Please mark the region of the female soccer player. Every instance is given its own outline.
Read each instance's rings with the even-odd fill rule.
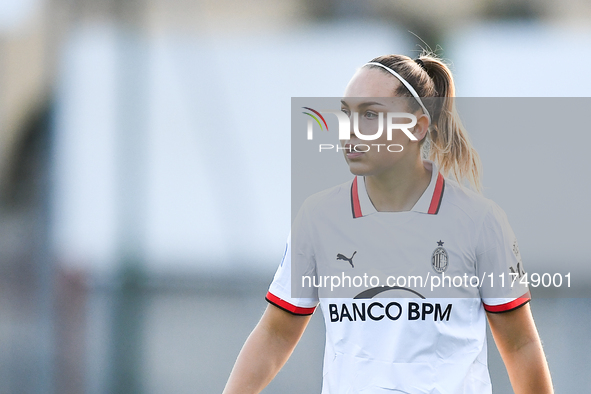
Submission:
[[[295,220],[286,253],[266,296],[269,305],[241,351],[223,393],[258,393],[270,382],[290,356],[317,305],[321,305],[327,329],[322,393],[492,393],[486,354],[486,319],[508,372],[515,393],[553,393],[550,374],[529,306],[529,290],[518,281],[524,272],[516,240],[502,209],[480,194],[479,159],[455,111],[453,78],[449,68],[433,54],[425,53],[415,60],[399,55],[379,56],[360,68],[346,87],[341,110],[353,120],[349,139],[341,142],[354,180],[307,198]],[[368,140],[387,121],[385,113],[402,113],[399,98],[407,98],[405,112],[415,115],[416,123],[404,133],[399,130]],[[356,279],[373,272],[390,272],[389,282],[355,283]],[[308,285],[295,288],[294,273],[308,274]],[[327,290],[334,277],[343,288],[338,295]],[[469,182],[475,192],[460,184]],[[396,145],[392,151],[382,147]]]

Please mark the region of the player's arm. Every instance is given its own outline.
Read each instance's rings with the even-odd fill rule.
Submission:
[[[309,322],[311,316],[301,316],[291,314],[269,303],[261,319],[246,341],[237,359],[224,390],[223,394],[242,394],[259,393],[275,376],[290,356]]]
[[[529,303],[517,309],[501,313],[487,313],[488,319],[495,342],[505,364],[513,389],[516,394],[534,393],[539,394],[553,393],[553,389],[550,374],[541,343],[531,312]]]

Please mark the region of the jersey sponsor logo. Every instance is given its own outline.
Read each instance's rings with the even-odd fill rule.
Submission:
[[[377,301],[370,303],[362,302],[360,303],[354,302],[349,305],[345,303],[338,305],[333,303],[329,304],[329,315],[331,323],[366,321],[379,321],[385,319],[395,321],[401,319],[411,321],[421,320],[440,321],[449,321],[452,311],[453,304],[446,304],[423,302],[419,303],[415,302],[408,302],[405,307],[403,303],[394,301],[390,302],[385,305]]]
[[[358,251],[354,251],[354,252],[350,258],[349,258],[339,252],[336,257],[337,260],[341,260],[348,261],[350,264],[352,268],[354,268],[353,259],[353,258],[357,252]]]
[[[445,272],[448,266],[449,261],[448,259],[448,255],[446,250],[443,246],[444,242],[441,240],[437,242],[438,246],[432,254],[431,263],[432,267],[437,273],[441,273]]]

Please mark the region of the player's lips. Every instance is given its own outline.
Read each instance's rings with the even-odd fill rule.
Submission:
[[[353,159],[358,158],[364,155],[365,152],[355,150],[356,145],[352,144],[346,144],[345,147],[347,154],[346,152],[346,157],[349,159]]]

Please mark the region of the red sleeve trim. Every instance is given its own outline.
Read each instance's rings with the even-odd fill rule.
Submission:
[[[270,292],[268,292],[265,298],[268,302],[292,314],[297,315],[311,315],[315,311],[316,307],[306,308],[293,305],[288,302],[277,297]]]
[[[428,214],[437,214],[439,210],[441,203],[443,195],[444,187],[445,185],[444,178],[441,173],[439,173],[436,182],[435,188],[430,205],[428,210]]]
[[[504,304],[498,305],[488,305],[483,303],[484,308],[487,312],[496,313],[507,312],[518,308],[524,305],[531,300],[531,295],[529,291],[522,296],[510,302]]]

